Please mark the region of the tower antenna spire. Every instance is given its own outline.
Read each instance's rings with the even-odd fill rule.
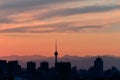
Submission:
[[[55,40],[55,51],[57,51],[57,40]]]

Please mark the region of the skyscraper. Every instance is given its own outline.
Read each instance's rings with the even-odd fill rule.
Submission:
[[[95,59],[97,60],[94,61],[94,69],[95,73],[101,74],[103,71],[103,60],[99,57]]]
[[[49,65],[48,62],[41,62],[40,65],[40,69],[43,70],[48,70],[49,69]]]
[[[18,61],[8,61],[7,65],[9,74],[15,74],[21,71],[21,67],[18,63]]]
[[[30,72],[35,72],[36,70],[36,63],[31,61],[29,62],[27,62],[27,71]]]
[[[4,76],[5,76],[7,72],[7,61],[5,60],[0,60],[0,75],[1,73],[0,77],[1,75]]]

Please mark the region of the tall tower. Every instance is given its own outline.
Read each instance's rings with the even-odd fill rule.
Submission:
[[[55,54],[54,52],[55,58],[55,63],[57,63],[57,58],[58,54],[57,47],[57,39],[55,42]]]

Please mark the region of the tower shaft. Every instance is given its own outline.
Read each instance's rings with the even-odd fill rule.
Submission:
[[[57,63],[57,56],[55,56],[55,63]]]

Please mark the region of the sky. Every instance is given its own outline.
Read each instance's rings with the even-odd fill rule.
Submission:
[[[4,56],[17,55],[21,56],[26,55],[35,55],[50,56],[54,56],[55,45],[55,41],[57,38],[59,56],[67,55],[78,56],[88,56],[109,55],[120,56],[120,8],[120,4],[119,0],[1,0],[0,3],[0,56]]]

